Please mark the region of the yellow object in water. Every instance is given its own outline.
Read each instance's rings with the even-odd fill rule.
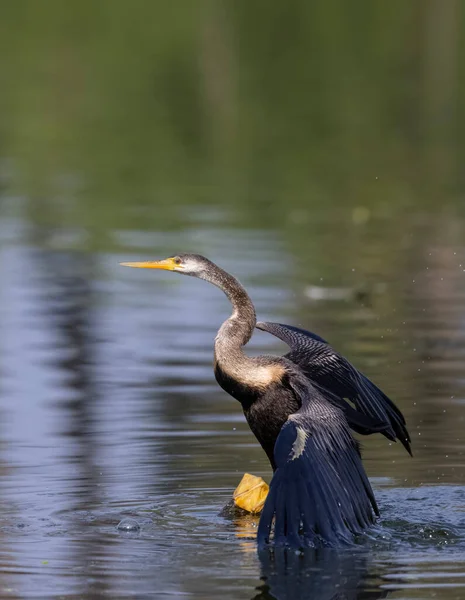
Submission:
[[[269,487],[264,480],[260,477],[245,473],[241,481],[233,494],[233,499],[236,506],[253,514],[257,514],[261,512],[263,508],[269,489]]]

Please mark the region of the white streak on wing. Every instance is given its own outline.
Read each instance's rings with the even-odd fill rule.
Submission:
[[[308,436],[307,432],[301,427],[296,427],[297,435],[292,447],[292,452],[289,460],[294,460],[298,458],[303,454]]]
[[[341,359],[337,354],[331,354],[327,353],[323,355],[324,361],[328,363],[339,363]]]

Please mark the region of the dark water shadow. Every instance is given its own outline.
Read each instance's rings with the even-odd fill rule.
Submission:
[[[261,569],[261,577],[264,582],[257,595],[253,596],[253,600],[296,600],[314,598],[321,600],[372,600],[386,598],[393,589],[388,590],[380,589],[383,566],[374,564],[367,551],[337,551],[333,549],[308,550],[301,552],[281,548],[273,551],[266,550],[259,553]]]

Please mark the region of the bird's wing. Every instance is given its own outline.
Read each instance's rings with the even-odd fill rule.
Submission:
[[[361,461],[357,443],[352,437],[346,420],[341,410],[334,406],[315,388],[307,383],[305,392],[299,391],[302,401],[302,409],[290,416],[283,426],[275,444],[274,455],[277,468],[273,476],[259,524],[257,539],[260,548],[269,544],[272,525],[274,519],[274,543],[287,545],[294,548],[327,546],[331,547],[353,543],[353,536],[374,523],[378,510],[372,490]]]
[[[285,356],[300,367],[310,379],[339,397],[351,400],[357,410],[374,419],[379,424],[384,422],[385,426],[382,433],[391,440],[398,438],[411,455],[410,438],[403,415],[393,402],[374,384],[354,367],[350,362],[332,348],[328,343],[318,336],[305,330],[295,327],[277,323],[265,322],[257,322],[257,328],[270,333],[285,342],[291,349],[290,353]],[[371,433],[375,431],[380,431],[380,428],[359,427],[355,424],[354,429],[361,433]],[[356,415],[352,414],[354,423]]]

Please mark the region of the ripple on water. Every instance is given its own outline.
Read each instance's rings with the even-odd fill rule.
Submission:
[[[63,547],[82,548],[82,557],[92,561],[93,577],[124,575],[128,589],[137,587],[135,578],[142,568],[167,568],[163,585],[165,590],[176,590],[176,578],[170,571],[170,565],[185,565],[187,576],[195,588],[206,576],[212,581],[227,582],[233,575],[232,564],[252,577],[258,566],[271,594],[278,598],[292,577],[306,593],[321,598],[332,598],[330,591],[333,585],[358,587],[379,592],[416,588],[427,590],[460,589],[465,581],[465,488],[450,486],[427,486],[418,488],[385,488],[376,490],[383,517],[377,527],[359,540],[359,545],[350,551],[326,554],[298,553],[286,558],[284,567],[278,555],[270,558],[257,557],[254,541],[258,518],[251,516],[227,518],[219,514],[230,497],[231,490],[223,488],[192,488],[188,491],[99,503],[93,509],[56,511],[49,515],[3,524],[2,528],[14,544],[22,540],[30,550],[32,537],[41,545],[36,557],[37,567],[29,570],[30,576],[39,577],[47,570],[56,574],[68,571],[71,565],[77,574],[76,558],[63,551]],[[118,530],[118,523],[134,523],[140,527],[140,531]],[[43,542],[48,538],[62,540],[54,551]],[[14,563],[9,563],[9,569],[14,572]]]

